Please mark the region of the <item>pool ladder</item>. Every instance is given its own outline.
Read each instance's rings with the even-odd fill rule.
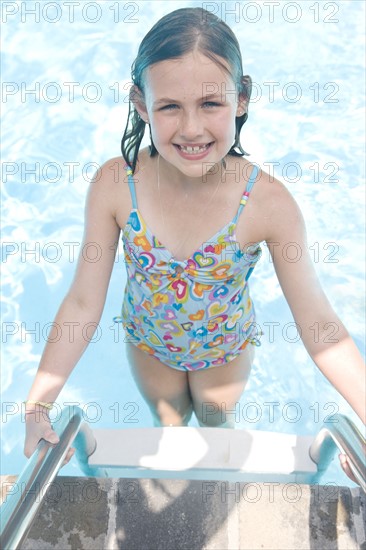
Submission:
[[[45,495],[45,490],[56,476],[70,447],[74,446],[80,467],[87,476],[107,477],[211,479],[249,481],[290,481],[306,483],[314,482],[321,476],[331,461],[337,449],[348,455],[352,472],[362,488],[366,493],[365,455],[366,441],[352,421],[344,415],[336,414],[329,418],[315,437],[240,429],[177,427],[127,429],[123,430],[91,430],[83,420],[82,410],[77,407],[66,407],[62,412],[60,421],[53,426],[61,440],[54,447],[42,439],[16,481],[17,490],[7,495],[1,509],[1,541],[0,546],[2,550],[16,550],[25,539]]]

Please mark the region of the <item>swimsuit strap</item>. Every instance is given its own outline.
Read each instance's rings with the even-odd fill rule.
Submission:
[[[248,200],[251,191],[253,187],[258,174],[259,170],[257,166],[253,165],[252,171],[245,190],[241,198],[238,210],[233,220],[233,224],[237,225],[236,224],[239,216],[246,204]]]
[[[248,200],[251,191],[253,187],[258,174],[259,170],[257,166],[253,165],[252,171],[245,190],[241,198],[238,210],[232,222],[235,226],[239,217]],[[137,202],[135,186],[132,170],[126,163],[125,167],[128,178],[128,183],[131,195],[133,208],[137,210]]]
[[[134,182],[132,169],[126,164],[124,167],[126,171],[128,178],[128,183],[131,195],[133,208],[137,210],[137,201],[135,188],[135,184]]]

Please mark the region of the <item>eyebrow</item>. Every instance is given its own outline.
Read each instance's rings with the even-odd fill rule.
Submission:
[[[206,99],[211,99],[220,98],[220,100],[222,100],[222,96],[224,96],[220,93],[213,93],[211,94],[207,94],[202,97]]]
[[[153,107],[154,106],[164,103],[179,103],[179,101],[175,99],[169,98],[163,97],[165,98],[161,98],[153,103]],[[214,94],[209,94],[205,95],[198,99],[198,101],[202,100],[203,99],[207,100],[208,99],[220,98],[221,101],[222,99],[222,94],[220,93],[212,93]]]
[[[163,103],[177,103],[177,100],[176,100],[169,98],[161,98],[153,103],[153,105],[157,105]]]

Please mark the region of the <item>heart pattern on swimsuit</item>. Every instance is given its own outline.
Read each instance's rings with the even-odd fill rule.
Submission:
[[[182,351],[182,348],[178,346],[174,346],[170,344],[166,344],[168,345],[166,346],[169,350],[170,351],[174,353],[176,353]]]
[[[189,319],[191,319],[193,321],[197,321],[203,319],[205,311],[201,309],[202,310],[198,310],[196,313],[192,314],[189,315]]]
[[[215,316],[225,312],[228,308],[228,305],[224,303],[222,306],[221,303],[217,301],[209,305],[208,312],[210,318],[215,317]]]
[[[171,367],[182,371],[199,370],[226,364],[239,355],[249,341],[254,341],[252,328],[242,329],[249,322],[255,325],[255,312],[250,298],[247,280],[261,254],[259,244],[255,243],[256,255],[243,254],[235,233],[236,224],[258,173],[257,167],[253,167],[247,187],[234,218],[183,262],[174,259],[171,253],[156,237],[148,227],[137,207],[132,170],[128,168],[128,182],[134,204],[122,234],[127,274],[127,281],[121,316],[123,326],[129,328],[128,323],[134,322],[133,336],[138,347]],[[177,269],[184,264],[184,273],[177,275],[172,268],[175,261]]]
[[[177,280],[171,284],[171,286],[176,292],[176,296],[178,300],[182,300],[185,298],[187,291],[187,281]]]
[[[133,241],[136,246],[141,246],[141,249],[142,247],[144,251],[150,251],[152,248],[151,244],[149,242],[145,236],[138,236],[134,238],[134,241]]]
[[[148,332],[147,339],[154,347],[165,347],[164,344],[158,334],[154,331],[150,329]]]
[[[166,309],[166,311],[164,315],[163,314],[163,318],[167,320],[176,319],[176,315],[172,309]]]
[[[190,331],[193,325],[193,323],[191,322],[188,322],[181,324],[182,328],[186,331]]]
[[[213,285],[202,284],[197,282],[195,282],[193,288],[193,294],[194,294],[200,298],[203,296],[205,290],[206,291],[211,290],[213,287]]]
[[[196,263],[199,267],[209,267],[216,264],[216,259],[210,256],[204,256],[201,252],[197,252],[193,254],[193,258]]]

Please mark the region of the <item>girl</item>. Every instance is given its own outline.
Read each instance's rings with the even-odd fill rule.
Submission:
[[[261,253],[260,243],[265,241],[271,252],[275,269],[307,350],[319,368],[365,422],[365,373],[362,359],[353,341],[330,305],[320,286],[308,253],[303,218],[296,203],[284,186],[248,161],[240,143],[240,130],[247,119],[251,87],[250,77],[244,76],[239,45],[233,33],[222,20],[200,8],[178,9],[159,20],[142,41],[133,66],[129,116],[122,142],[122,159],[114,158],[106,162],[94,179],[87,198],[84,244],[97,243],[102,251],[100,260],[93,264],[80,255],[74,281],[57,314],[55,323],[73,320],[77,328],[89,323],[97,325],[101,316],[121,229],[128,279],[120,318],[127,335],[127,354],[135,380],[153,415],[156,425],[186,425],[194,412],[201,426],[233,426],[222,409],[232,410],[242,394],[249,376],[257,339],[254,308],[249,294],[248,281]],[[26,404],[26,428],[25,455],[30,456],[41,437],[55,444],[58,439],[46,415],[87,345],[76,328],[73,343],[63,337],[46,347]],[[321,335],[315,343],[311,328],[315,322],[325,331],[327,324],[336,322],[338,341],[330,344]],[[295,242],[302,251],[300,261],[290,262],[281,252],[289,242]],[[147,124],[152,144],[147,149],[139,149]],[[350,474],[345,456],[340,459],[346,473]],[[120,176],[115,178],[117,162]],[[71,448],[66,461],[74,454]]]

